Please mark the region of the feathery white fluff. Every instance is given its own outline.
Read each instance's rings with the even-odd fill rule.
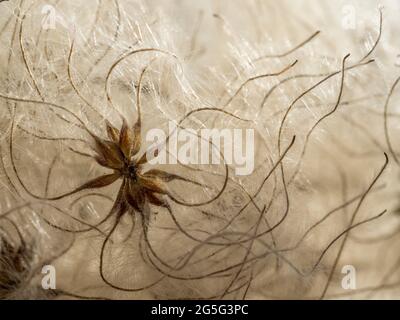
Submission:
[[[397,109],[398,95],[395,90],[387,105],[387,130],[393,151],[389,150],[385,130],[384,110],[389,91],[399,73],[397,26],[399,8],[395,1],[383,1],[381,6],[374,1],[318,1],[168,1],[23,1],[0,2],[1,77],[0,106],[2,212],[1,227],[8,230],[6,218],[15,222],[22,234],[32,236],[40,264],[55,264],[58,296],[121,298],[220,298],[243,299],[290,298],[397,297],[397,211],[398,177],[396,159]],[[80,126],[78,118],[99,137],[106,138],[106,120],[119,129],[122,124],[120,113],[132,126],[137,118],[137,88],[144,68],[141,85],[142,137],[151,128],[167,130],[169,120],[178,121],[191,111],[201,108],[216,109],[195,113],[181,124],[188,129],[214,128],[227,129],[255,129],[255,170],[250,176],[237,176],[231,166],[226,187],[219,198],[199,208],[170,203],[181,230],[164,208],[152,206],[146,244],[138,213],[132,235],[132,217],[126,214],[103,251],[103,280],[99,270],[102,247],[113,223],[113,217],[96,230],[79,232],[101,221],[107,214],[116,198],[120,182],[104,188],[83,191],[56,201],[42,200],[68,192],[91,179],[108,172],[91,157],[93,140]],[[202,188],[178,181],[168,183],[169,191],[190,203],[205,201],[224,185],[224,165],[194,166],[168,165],[161,168],[205,184]],[[356,270],[356,290],[342,289],[342,267],[351,264]],[[43,298],[45,292],[28,291],[29,298]],[[41,288],[38,274],[30,287]],[[385,165],[384,151],[389,154],[389,165]],[[36,263],[30,269],[39,271]]]

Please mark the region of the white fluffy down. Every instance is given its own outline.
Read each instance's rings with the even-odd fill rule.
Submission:
[[[399,298],[400,283],[398,246],[399,224],[399,121],[397,77],[400,73],[399,6],[397,1],[290,1],[100,0],[8,0],[0,3],[0,151],[0,298],[22,298],[199,299],[272,299]],[[106,122],[121,129],[123,117],[132,126],[138,118],[138,101],[141,107],[142,129],[142,153],[146,148],[145,133],[154,128],[167,130],[169,121],[181,122],[184,129],[255,129],[255,160],[252,175],[237,176],[234,165],[228,166],[228,177],[224,165],[159,165],[162,169],[199,182],[202,186],[180,180],[167,182],[169,192],[186,203],[206,203],[201,206],[187,206],[168,200],[172,210],[150,204],[147,230],[142,225],[141,213],[125,214],[114,231],[115,216],[100,224],[116,201],[120,180],[109,186],[77,192],[57,200],[50,200],[108,172],[93,159],[93,139],[82,127],[87,126],[97,137],[107,138]],[[43,265],[54,265],[56,272],[56,289],[44,290],[41,286]],[[355,281],[345,282],[350,269]],[[213,201],[208,201],[222,188],[222,193]]]

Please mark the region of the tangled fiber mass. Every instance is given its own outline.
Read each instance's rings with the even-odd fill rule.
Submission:
[[[400,64],[396,24],[400,11],[397,1],[314,1],[294,1],[94,0],[12,0],[0,1],[0,299],[296,299],[398,298],[400,290],[400,259],[398,255],[400,146],[396,139],[400,130],[398,113]],[[213,142],[206,146],[210,156],[217,154],[221,161],[209,164],[183,163],[171,155],[172,134],[152,145],[145,137],[153,129],[168,131],[171,122],[184,134],[200,139],[201,129],[230,130],[251,130],[254,134],[254,161],[250,175],[237,175],[237,164],[225,160],[223,150],[239,147],[237,141],[228,141],[222,148]],[[148,157],[164,153],[171,160],[169,164],[153,164]],[[56,272],[54,286],[43,286],[46,269]],[[351,289],[344,280],[352,276]]]

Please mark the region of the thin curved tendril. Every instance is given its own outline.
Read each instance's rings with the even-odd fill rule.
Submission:
[[[307,148],[311,135],[320,123],[335,113],[339,106],[342,98],[344,85],[345,65],[345,63],[350,54],[348,54],[343,58],[342,63],[342,69],[341,73],[342,73],[340,82],[340,86],[338,95],[337,100],[333,108],[327,113],[322,116],[312,127],[307,134],[305,140],[300,158],[296,166],[296,168],[294,172],[290,178],[288,182],[289,186],[292,183],[300,171],[302,161],[305,155]]]
[[[104,254],[106,246],[112,235],[115,231],[122,217],[122,214],[121,216],[117,216],[116,220],[113,226],[103,242],[101,249],[100,258],[100,264],[99,268],[101,277],[104,282],[111,287],[118,290],[128,292],[136,292],[145,290],[154,286],[161,282],[164,278],[164,277],[161,278],[148,285],[136,288],[128,288],[122,287],[115,285],[108,280],[105,276],[104,271]]]
[[[264,107],[268,99],[277,88],[289,81],[294,80],[301,78],[312,78],[331,77],[335,75],[341,73],[340,69],[339,71],[317,74],[302,74],[289,77],[284,79],[277,84],[272,87],[266,94],[263,99],[262,103],[260,105],[260,112]],[[351,70],[358,67],[367,65],[375,61],[376,60],[372,59],[365,62],[360,63],[352,65],[353,66],[346,67],[345,71]]]
[[[371,48],[366,54],[365,56],[361,58],[359,62],[362,62],[368,58],[374,51],[379,43],[380,39],[381,39],[383,22],[383,14],[381,9],[379,9],[379,29],[377,38],[374,44]]]
[[[394,160],[395,160],[396,164],[400,166],[400,162],[393,148],[390,138],[388,127],[388,118],[387,114],[388,114],[389,103],[392,96],[396,88],[400,81],[400,77],[398,77],[393,84],[390,90],[385,103],[384,108],[384,129],[386,142],[388,146],[389,150],[390,153]]]
[[[273,73],[264,74],[256,76],[254,76],[248,79],[240,85],[240,86],[230,98],[224,103],[222,107],[223,109],[227,107],[247,84],[258,79],[271,77],[280,75],[293,67],[297,64],[298,60],[296,60],[289,65],[285,67],[281,70],[277,72]]]
[[[351,220],[349,224],[349,228],[353,228],[353,225],[357,215],[366,197],[380,177],[383,173],[387,166],[389,161],[388,157],[386,153],[384,153],[385,161],[381,169],[377,175],[369,186],[366,191],[360,199],[353,213]],[[346,233],[340,247],[334,263],[332,267],[326,284],[321,295],[321,299],[323,299],[327,291],[337,265],[340,259],[342,253],[345,247],[349,233]],[[324,250],[324,254],[329,248],[333,243],[333,242]],[[386,210],[377,216],[383,215],[386,211]],[[319,262],[323,256],[322,254],[319,260]],[[355,226],[360,224],[355,224]]]
[[[261,60],[275,58],[282,58],[289,55],[299,49],[312,40],[318,35],[319,35],[321,31],[317,30],[311,35],[303,41],[294,47],[287,51],[280,54],[274,54],[264,55],[254,60],[253,61],[253,62],[257,62]]]
[[[312,91],[323,83],[339,73],[342,73],[339,71],[330,74],[307,89],[300,94],[290,105],[286,111],[282,120],[279,128],[278,139],[278,149],[280,152],[281,146],[281,138],[284,127],[285,122],[290,112],[297,102],[301,100],[301,99]],[[371,60],[365,63],[366,64],[367,64],[375,60]]]

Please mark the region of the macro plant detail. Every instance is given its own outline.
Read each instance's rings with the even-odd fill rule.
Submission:
[[[396,192],[398,155],[396,140],[398,76],[391,57],[396,50],[391,9],[396,6],[389,0],[383,9],[372,2],[356,4],[356,19],[343,14],[339,4],[310,5],[264,1],[203,3],[171,1],[169,5],[153,0],[73,1],[12,0],[0,2],[0,62],[0,193],[0,298],[79,299],[310,299],[397,296],[397,258],[385,256],[383,248],[396,249],[398,225]],[[40,269],[48,263],[57,270],[57,289],[46,290],[40,287]],[[245,151],[254,150],[252,170],[246,175],[237,174],[239,165],[227,160],[237,148],[242,159],[249,160]],[[354,266],[357,276],[355,288],[342,288],[342,266]],[[155,129],[169,134],[150,146],[145,134]],[[197,161],[184,163],[170,150],[179,150],[186,160],[195,153]],[[174,161],[151,163],[160,154]],[[205,130],[216,134],[209,141],[201,133]],[[254,139],[248,140],[242,134],[250,129]],[[223,132],[238,132],[239,140]],[[378,272],[379,260],[384,266]]]

